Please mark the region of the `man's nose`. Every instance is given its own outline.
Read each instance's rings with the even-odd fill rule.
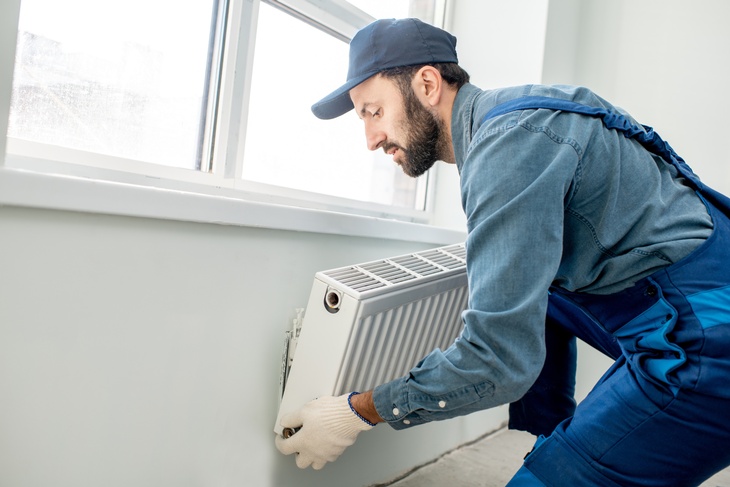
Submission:
[[[368,149],[372,151],[377,150],[383,143],[387,138],[384,132],[374,127],[366,125],[366,141]]]

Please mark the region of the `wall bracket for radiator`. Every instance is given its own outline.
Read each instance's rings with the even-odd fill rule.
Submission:
[[[279,397],[282,398],[284,394],[285,387],[288,380],[288,376],[293,362],[293,358],[298,344],[298,340],[303,322],[304,308],[298,308],[295,310],[296,316],[292,321],[292,325],[290,329],[285,332],[284,349],[282,355],[282,359],[280,375],[280,393]]]
[[[304,317],[299,313],[293,324],[282,360],[281,389],[282,395],[274,430],[278,434],[282,434],[280,423],[282,415],[295,410],[316,397],[342,394],[352,391],[363,391],[406,374],[422,357],[435,348],[447,348],[462,331],[461,313],[467,308],[468,294],[466,271],[466,252],[463,243],[316,273]]]

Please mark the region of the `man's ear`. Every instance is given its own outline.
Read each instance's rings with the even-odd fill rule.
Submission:
[[[440,102],[443,88],[443,80],[439,71],[434,66],[423,66],[417,73],[413,81],[413,89],[420,100],[428,106],[435,107]]]

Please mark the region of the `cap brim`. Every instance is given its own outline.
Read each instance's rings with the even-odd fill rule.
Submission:
[[[328,95],[316,103],[312,105],[311,109],[314,115],[318,118],[326,120],[335,118],[340,116],[354,108],[349,92],[353,88],[376,74],[378,72],[366,74],[350,80],[339,88]]]

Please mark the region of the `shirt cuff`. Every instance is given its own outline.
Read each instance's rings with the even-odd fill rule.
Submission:
[[[406,376],[376,387],[373,391],[373,401],[378,414],[393,428],[399,430],[437,420],[448,419],[497,405],[493,403],[494,385],[488,381],[477,384],[464,384],[460,387],[441,394],[429,394],[423,391],[414,391],[410,382],[410,377]]]
[[[408,428],[428,421],[411,412],[408,400],[408,393],[407,378],[403,377],[376,387],[373,391],[373,401],[376,409],[381,418],[385,420],[391,427],[397,430]]]

